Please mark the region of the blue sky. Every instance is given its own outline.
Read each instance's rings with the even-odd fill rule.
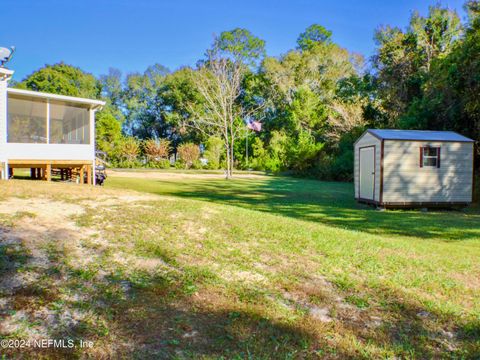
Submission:
[[[370,56],[374,49],[373,32],[379,25],[388,24],[405,28],[412,10],[416,9],[425,14],[429,6],[437,1],[407,0],[396,1],[384,0],[267,0],[164,1],[144,0],[2,0],[2,9],[8,11],[2,14],[2,28],[0,32],[0,46],[16,45],[17,51],[9,67],[16,71],[14,79],[19,80],[44,65],[63,61],[81,68],[96,75],[107,73],[109,67],[117,67],[125,73],[144,70],[151,64],[160,63],[172,69],[185,65],[193,65],[210,45],[214,34],[237,27],[244,27],[266,40],[268,55],[279,55],[294,47],[298,34],[313,23],[319,23],[332,31],[334,41],[351,50]],[[443,0],[442,4],[458,11],[464,17],[462,6],[465,0]]]

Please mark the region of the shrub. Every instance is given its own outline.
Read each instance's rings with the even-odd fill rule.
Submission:
[[[116,151],[122,139],[121,122],[116,119],[110,108],[107,105],[104,109],[96,114],[95,128],[96,140],[95,138],[96,145],[96,149],[106,152],[106,153],[110,162],[116,160]]]
[[[170,160],[166,159],[162,159],[156,163],[158,163],[158,168],[163,169],[167,169],[171,167]]]
[[[251,167],[255,170],[265,170],[265,162],[267,154],[267,153],[265,149],[263,141],[260,138],[256,137],[252,145],[253,153],[253,158],[251,161]]]
[[[199,146],[192,143],[184,143],[186,144],[182,144],[178,147],[177,151],[183,163],[185,168],[187,169],[191,167],[195,161],[198,161],[200,156],[200,151]]]
[[[159,159],[159,160],[147,162],[147,166],[151,168],[166,169],[170,168],[171,164],[170,165],[170,160],[166,159]]]
[[[138,163],[138,156],[140,151],[140,147],[139,143],[137,139],[133,137],[124,137],[120,142],[118,148],[118,154],[120,159],[120,163],[127,163],[131,164]]]
[[[204,156],[208,161],[207,169],[218,169],[220,166],[221,157],[223,153],[223,148],[224,144],[222,139],[218,137],[212,136],[206,141],[206,150]]]
[[[325,144],[316,141],[310,132],[301,130],[296,139],[292,139],[288,148],[287,155],[288,162],[287,167],[300,174],[304,174],[308,173]]]
[[[285,156],[287,138],[282,132],[272,131],[273,135],[269,146],[266,148],[263,142],[260,138],[255,138],[253,145],[252,143],[253,157],[251,164],[252,168],[256,170],[265,170],[273,172],[278,172],[283,169]]]
[[[115,162],[115,166],[121,168],[137,168],[142,166],[141,162],[137,160],[130,161],[132,160],[122,160],[120,161]]]
[[[167,159],[169,155],[170,149],[170,141],[166,139],[161,139],[157,140],[153,139],[148,140],[144,141],[143,146],[146,157],[148,162],[157,162],[163,159]]]
[[[202,161],[196,160],[192,163],[192,164],[191,168],[194,169],[202,169],[203,167],[202,163],[200,162]]]
[[[176,170],[177,169],[185,169],[185,162],[183,160],[179,159],[175,162],[174,166]]]

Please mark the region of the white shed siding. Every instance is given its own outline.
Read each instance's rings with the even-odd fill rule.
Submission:
[[[387,203],[434,202],[472,202],[472,167],[473,147],[472,143],[450,142],[390,141],[384,139],[384,168],[383,191],[383,202]],[[420,167],[420,149],[424,146],[441,147],[441,157],[440,168],[432,167]]]
[[[377,138],[369,133],[365,133],[357,142],[355,145],[354,164],[354,174],[355,194],[355,198],[359,198],[359,149],[362,147],[375,145],[375,185],[374,200],[379,202],[380,196],[380,169],[381,147],[381,141]]]

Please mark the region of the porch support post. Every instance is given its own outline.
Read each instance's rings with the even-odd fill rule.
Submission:
[[[94,160],[92,166],[92,183],[94,187],[96,184],[96,160]]]
[[[85,173],[84,166],[83,164],[80,168],[80,184],[84,184],[84,177]]]
[[[87,165],[86,167],[87,173],[87,184],[90,185],[92,184],[92,167],[91,165]]]
[[[51,181],[51,166],[52,168],[51,164],[47,164],[46,167],[46,181]]]

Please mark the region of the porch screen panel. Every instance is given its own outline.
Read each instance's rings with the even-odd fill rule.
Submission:
[[[30,99],[22,99],[9,96],[8,99],[8,109],[7,132],[7,142],[12,143],[47,143],[47,123],[46,119],[47,113],[47,105],[45,101]]]
[[[89,110],[88,109],[73,105],[64,103],[50,102],[50,143],[55,144],[90,144]]]

